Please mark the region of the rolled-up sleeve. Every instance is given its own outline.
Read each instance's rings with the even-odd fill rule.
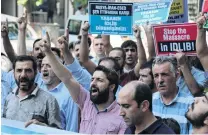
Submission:
[[[77,60],[75,58],[74,61],[72,64],[66,65],[66,68],[71,72],[73,76],[82,86],[83,87],[87,90],[91,89],[90,88],[91,76],[89,72],[81,66]]]

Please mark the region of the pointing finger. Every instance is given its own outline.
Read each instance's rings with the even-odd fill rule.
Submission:
[[[50,39],[49,34],[50,33],[46,32],[46,38],[48,43],[50,43]]]
[[[6,18],[6,26],[8,29],[8,18]]]

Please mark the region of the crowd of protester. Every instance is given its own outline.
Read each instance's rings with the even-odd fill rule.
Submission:
[[[132,28],[137,42],[130,40],[125,41],[118,47],[112,48],[109,35],[100,35],[91,40],[88,36],[88,31],[90,26],[87,21],[83,26],[81,34],[75,42],[70,42],[67,29],[65,34],[57,39],[57,47],[51,47],[49,34],[46,31],[46,36],[36,40],[33,45],[33,51],[28,55],[25,40],[25,33],[27,25],[26,15],[23,15],[18,21],[18,51],[14,52],[8,36],[8,23],[1,24],[1,34],[4,48],[9,58],[13,63],[13,70],[7,72],[1,71],[1,90],[2,106],[1,110],[3,118],[25,122],[25,128],[31,124],[35,124],[52,127],[64,130],[86,134],[193,134],[208,134],[208,95],[207,91],[208,83],[208,46],[206,42],[206,30],[202,27],[205,22],[205,17],[202,15],[198,17],[197,22],[196,56],[187,56],[179,50],[174,56],[156,56],[154,46],[153,30],[150,24],[143,26],[147,39],[147,45],[143,44],[141,37],[141,28],[136,25]],[[90,49],[94,50],[96,56],[90,56]],[[145,52],[144,46],[147,46],[149,51]],[[199,69],[200,64],[204,67]]]

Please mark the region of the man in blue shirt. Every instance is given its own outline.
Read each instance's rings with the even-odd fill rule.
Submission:
[[[70,94],[65,86],[55,74],[52,69],[48,60],[46,56],[42,61],[41,69],[42,77],[42,81],[40,85],[39,83],[40,87],[41,88],[47,91],[53,95],[56,99],[58,102],[60,109],[62,128],[65,130],[76,132],[78,132],[78,107],[73,101]],[[58,57],[57,60],[58,58],[60,62],[60,60]]]
[[[6,80],[5,82],[5,77],[6,79],[5,75],[8,74],[2,70],[1,71],[1,114],[3,114],[3,110],[6,98],[9,94],[11,91],[12,93],[12,90],[9,86],[7,82]]]
[[[158,116],[164,118],[173,118],[179,123],[181,130],[180,134],[187,134],[191,133],[192,129],[191,123],[185,118],[185,114],[192,103],[193,101],[193,97],[189,94],[186,93],[178,88],[176,84],[178,74],[177,69],[177,61],[174,57],[166,56],[157,56],[154,61],[153,64],[153,73],[154,79],[158,92],[154,93],[153,96],[153,112],[155,116]]]
[[[175,56],[177,60],[180,73],[180,76],[177,81],[177,85],[181,91],[182,91],[191,95],[192,96],[198,96],[203,93],[204,87],[205,78],[204,76],[204,72],[197,69],[193,67],[192,68],[189,61],[188,63],[188,59],[185,54],[186,53],[181,52],[177,52]]]

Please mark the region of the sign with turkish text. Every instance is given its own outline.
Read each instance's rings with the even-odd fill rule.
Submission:
[[[118,35],[132,35],[133,33],[132,27],[133,21],[133,16],[132,9],[133,3],[124,3],[102,2],[89,2],[89,16],[90,30],[89,30],[91,34],[95,34]]]
[[[143,1],[134,3],[133,10],[134,15],[133,18],[133,23],[136,24],[143,25],[141,24],[146,24],[148,22],[152,24],[156,23],[165,22],[167,21],[169,14],[170,9],[172,2],[172,0],[156,0],[152,1],[148,0],[150,1]]]
[[[194,23],[186,23],[188,24],[184,24],[166,25],[155,26],[153,27],[154,35],[154,39],[156,54],[159,55],[171,55],[176,53],[176,51],[181,51],[185,53],[189,56],[197,55],[196,54],[196,43],[197,29],[197,25]]]

